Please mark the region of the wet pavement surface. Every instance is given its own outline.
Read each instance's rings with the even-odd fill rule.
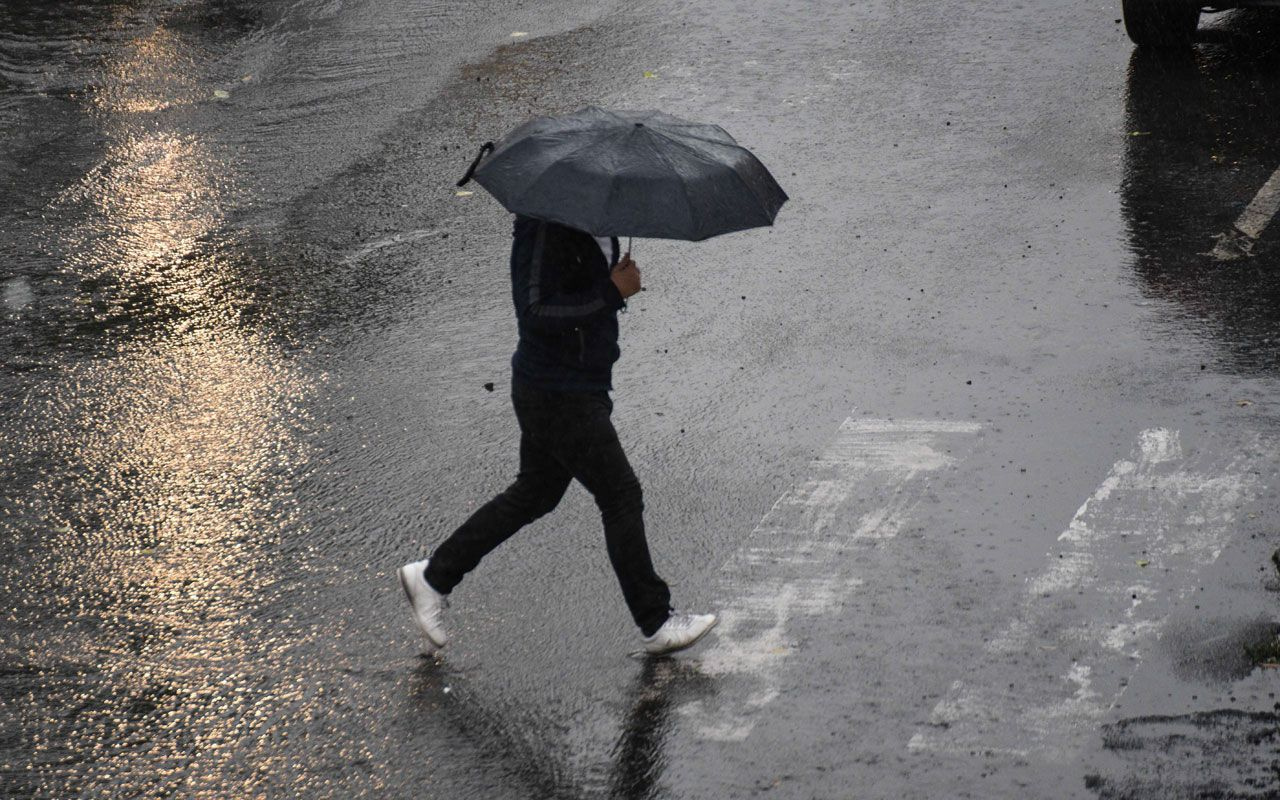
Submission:
[[[234,2],[111,2],[5,3],[0,10],[0,425],[0,794],[7,797],[847,797],[1280,798],[1278,605],[1280,290],[1269,184],[1280,162],[1280,13],[1207,16],[1193,54],[1137,54],[1123,35],[1118,4],[806,3]],[[624,356],[615,373],[615,421],[645,489],[651,548],[680,608],[719,610],[722,624],[698,650],[645,662],[609,568],[595,510],[582,489],[495,554],[454,593],[450,647],[441,659],[422,658],[393,570],[428,550],[513,476],[517,428],[510,410],[509,216],[483,194],[454,191],[475,147],[530,116],[589,105],[660,109],[724,126],[768,165],[792,198],[773,227],[696,244],[636,241],[647,287],[622,318]]]

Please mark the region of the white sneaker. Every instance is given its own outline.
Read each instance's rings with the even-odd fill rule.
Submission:
[[[441,616],[442,609],[448,607],[448,598],[434,589],[425,580],[424,571],[430,559],[407,564],[398,569],[398,574],[401,585],[410,603],[415,621],[431,646],[427,651],[429,653],[446,645],[448,637],[444,628]]]
[[[643,638],[645,652],[652,655],[660,655],[672,653],[689,648],[701,639],[717,623],[717,617],[713,614],[696,615],[692,614],[682,614],[673,612],[669,618],[654,635]]]

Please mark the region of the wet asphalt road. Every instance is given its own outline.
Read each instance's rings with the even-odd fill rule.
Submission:
[[[11,797],[1011,797],[1280,797],[1275,657],[1277,505],[1280,253],[1268,228],[1241,260],[1211,255],[1280,165],[1280,18],[1260,13],[1206,19],[1202,45],[1183,59],[1135,55],[1112,3],[680,3],[120,2],[6,3],[0,10],[0,315],[0,608],[0,794]],[[719,633],[677,660],[639,661],[589,498],[581,491],[488,560],[454,595],[451,646],[441,661],[421,658],[393,569],[425,552],[513,475],[516,428],[509,407],[508,216],[482,193],[458,197],[452,185],[475,150],[527,116],[591,104],[663,110],[721,124],[767,163],[792,198],[775,227],[701,243],[636,242],[648,288],[624,316],[614,418],[646,490],[651,548],[681,607],[721,611]]]

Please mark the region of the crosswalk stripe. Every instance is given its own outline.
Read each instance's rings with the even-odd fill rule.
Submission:
[[[1244,447],[1211,459],[1185,455],[1178,431],[1154,427],[1141,433],[1131,458],[1116,462],[1101,485],[1076,513],[1038,577],[1028,582],[1020,609],[999,634],[987,643],[981,663],[970,665],[967,677],[956,680],[934,709],[930,725],[915,732],[908,749],[959,753],[1003,753],[1062,761],[1070,757],[1122,693],[1137,664],[1159,633],[1171,608],[1194,589],[1194,574],[1216,558],[1233,533],[1238,509],[1256,496],[1261,480],[1248,469],[1251,456]]]
[[[1220,237],[1210,255],[1219,260],[1234,260],[1251,253],[1253,246],[1280,211],[1280,168],[1267,180],[1228,232]]]
[[[701,653],[700,664],[706,674],[742,676],[753,683],[753,691],[715,705],[699,700],[680,709],[704,739],[739,742],[750,734],[758,714],[780,694],[782,668],[795,645],[790,632],[795,617],[825,614],[840,605],[863,581],[851,571],[841,552],[855,543],[894,538],[908,520],[928,476],[955,463],[947,448],[952,436],[976,434],[982,426],[969,422],[848,418],[832,444],[808,466],[808,477],[786,492],[756,526],[747,543],[721,570],[718,583],[718,604],[721,619],[716,639]]]

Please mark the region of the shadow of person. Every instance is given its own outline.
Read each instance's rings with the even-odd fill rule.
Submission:
[[[597,774],[605,779],[586,792],[566,759],[566,753],[546,739],[547,730],[564,730],[562,725],[519,703],[479,694],[470,687],[465,675],[441,660],[424,657],[410,676],[408,716],[402,723],[407,748],[422,747],[422,757],[441,761],[440,741],[466,750],[468,763],[482,765],[488,785],[518,786],[540,798],[578,798],[604,789],[606,796],[620,800],[653,800],[661,795],[660,781],[667,765],[666,742],[674,725],[673,710],[685,702],[705,698],[714,691],[715,679],[703,674],[694,663],[670,658],[645,658],[626,694],[625,712],[618,737],[609,752],[607,766]]]
[[[713,681],[690,662],[669,658],[646,658],[629,692],[630,706],[622,725],[622,732],[613,749],[608,795],[617,800],[651,800],[659,796],[660,779],[667,765],[665,745],[672,726],[671,711],[674,706],[707,694],[712,688]]]
[[[464,673],[440,658],[422,657],[410,677],[408,703],[399,731],[405,755],[438,765],[430,777],[438,796],[495,796],[498,788],[518,795],[560,800],[581,797],[580,788],[574,783],[556,749],[548,741],[546,732],[558,727],[532,708],[509,696],[494,696],[478,690]]]
[[[1217,368],[1240,373],[1275,372],[1280,368],[1280,296],[1280,224],[1257,224],[1275,214],[1269,187],[1280,189],[1280,136],[1280,14],[1240,13],[1203,32],[1204,44],[1184,53],[1157,53],[1138,47],[1130,58],[1126,103],[1126,137],[1121,204],[1138,285],[1147,296],[1168,302],[1170,323],[1196,332],[1222,346]]]

